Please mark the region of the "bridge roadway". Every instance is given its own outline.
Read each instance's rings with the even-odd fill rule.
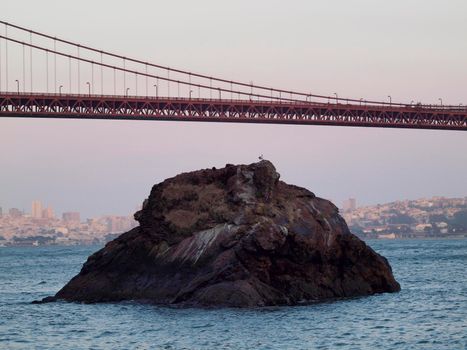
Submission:
[[[258,100],[188,98],[85,95],[39,93],[0,93],[0,117],[52,118],[121,120],[152,120],[177,121],[222,122],[316,125],[426,129],[467,130],[467,107],[447,107],[424,105],[383,105],[336,103],[294,102]]]

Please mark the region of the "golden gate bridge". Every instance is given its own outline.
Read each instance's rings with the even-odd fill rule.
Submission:
[[[293,124],[457,130],[467,130],[467,107],[462,105],[444,105],[440,98],[438,104],[404,103],[389,101],[378,101],[340,97],[336,94],[329,96],[277,88],[221,78],[169,67],[94,48],[9,23],[0,20],[0,25],[4,26],[4,33],[0,35],[0,117],[67,118],[71,119],[148,120]]]

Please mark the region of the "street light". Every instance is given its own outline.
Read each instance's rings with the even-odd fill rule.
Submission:
[[[440,100],[441,108],[443,106],[443,102],[442,98],[438,98],[439,102]]]
[[[17,84],[17,91],[19,95],[20,90],[19,92],[20,89],[19,84],[19,80],[16,79],[15,81]]]
[[[191,101],[193,90],[190,90],[189,93],[189,98]]]
[[[222,89],[218,88],[219,94],[219,100],[221,100],[221,90]]]
[[[125,93],[127,97],[130,89],[129,86],[127,89],[126,87],[126,92]]]
[[[158,97],[158,85],[156,84],[152,86],[155,88],[155,95],[157,99]]]
[[[338,104],[339,103],[338,98],[338,94],[336,93],[333,94],[336,96],[336,104]]]
[[[60,85],[59,88],[59,93],[61,96],[62,92],[63,85]]]
[[[392,105],[392,98],[389,94],[388,96],[389,100],[389,104]]]
[[[86,82],[86,83],[88,86],[88,93],[90,97],[91,94],[91,86],[90,82]]]
[[[360,106],[362,106],[363,98],[360,98]]]

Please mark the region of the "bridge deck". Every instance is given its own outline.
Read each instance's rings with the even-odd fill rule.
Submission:
[[[452,107],[405,105],[390,106],[355,104],[300,102],[286,102],[282,101],[184,98],[116,96],[93,95],[43,94],[21,93],[0,93],[0,117],[23,117],[85,119],[103,119],[187,121],[290,124],[404,128],[427,129],[467,130],[467,107]]]

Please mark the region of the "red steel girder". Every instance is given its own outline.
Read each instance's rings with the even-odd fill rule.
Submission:
[[[430,108],[415,106],[377,106],[352,104],[292,103],[273,101],[261,101],[222,99],[156,98],[148,98],[121,96],[41,94],[15,93],[0,93],[0,116],[5,117],[67,118],[74,119],[105,119],[185,121],[223,122],[324,125],[345,126],[402,128],[426,129],[467,130],[467,108]]]

